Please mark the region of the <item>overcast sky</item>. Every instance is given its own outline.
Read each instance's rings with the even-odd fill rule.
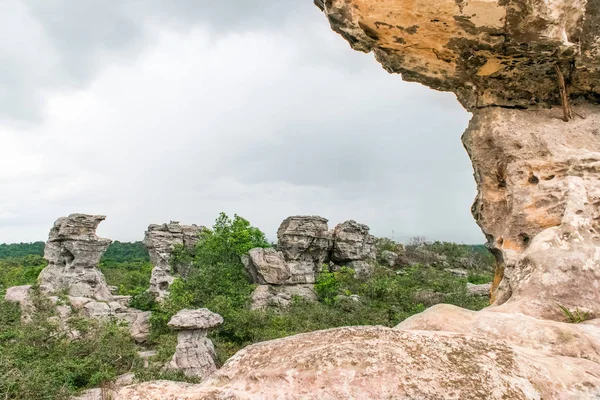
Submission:
[[[372,56],[356,52],[332,30],[312,0],[196,0],[1,0],[0,5],[0,242],[45,240],[55,218],[76,212],[108,215],[98,231],[103,236],[122,241],[140,240],[148,224],[174,220],[211,226],[219,211],[240,214],[274,238],[279,223],[289,215],[320,215],[330,220],[330,226],[350,218],[368,224],[374,234],[403,240],[416,235],[467,243],[482,243],[485,239],[468,211],[476,193],[470,163],[459,139],[470,118],[450,93],[438,93],[385,72]]]

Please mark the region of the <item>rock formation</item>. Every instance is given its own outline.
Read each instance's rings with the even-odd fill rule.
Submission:
[[[45,247],[44,256],[48,262],[48,266],[39,274],[39,283],[50,292],[56,293],[67,289],[69,295],[77,297],[85,297],[103,301],[109,301],[113,299],[103,275],[97,267],[100,259],[112,241],[108,239],[100,238],[96,235],[96,229],[100,222],[104,220],[105,216],[79,214],[72,214],[69,216],[58,219],[51,230]]]
[[[404,79],[422,83],[435,89],[453,91],[461,103],[475,115],[462,139],[473,163],[479,192],[472,213],[484,232],[499,264],[493,292],[493,303],[505,311],[516,311],[545,318],[561,319],[562,315],[556,303],[597,313],[600,309],[600,263],[597,218],[598,191],[596,165],[600,161],[598,131],[600,109],[596,102],[600,93],[600,5],[596,0],[521,1],[460,1],[448,0],[432,3],[397,0],[331,0],[325,2],[324,11],[332,26],[357,50],[374,52],[378,60],[388,71],[401,73]]]
[[[74,311],[80,312],[86,317],[103,319],[115,318],[127,323],[133,338],[139,342],[145,342],[149,334],[149,321],[150,313],[128,308],[130,296],[116,296],[111,293],[103,275],[98,268],[100,258],[112,241],[108,239],[100,238],[96,235],[96,229],[99,223],[104,220],[104,216],[80,214],[72,214],[67,217],[62,217],[57,220],[50,232],[44,255],[49,265],[41,271],[38,280],[41,292],[48,296],[50,300],[56,304],[60,303],[58,295],[67,294],[68,305],[57,305],[60,317],[64,320],[69,318]],[[26,319],[28,312],[34,311],[30,296],[32,287],[28,285],[8,288],[5,299],[9,301],[18,302]]]
[[[360,277],[366,277],[371,275],[375,259],[375,237],[369,234],[369,227],[352,220],[350,220],[336,226],[333,235],[333,247],[331,259],[335,264],[346,266],[355,270],[356,275]]]
[[[191,248],[198,242],[200,233],[204,230],[204,227],[195,225],[181,225],[177,222],[171,222],[167,224],[158,225],[154,224],[150,225],[145,233],[144,243],[149,252],[151,261],[154,267],[152,271],[149,291],[155,295],[160,300],[164,299],[168,294],[168,289],[175,279],[170,261],[171,255],[175,246],[183,246],[187,248]]]
[[[209,330],[215,328],[223,323],[223,319],[220,315],[213,313],[207,309],[190,310],[186,309],[180,311],[169,320],[168,326],[173,329],[178,331],[178,342],[175,353],[169,365],[169,368],[182,371],[187,377],[194,377],[202,379],[206,377],[216,370],[216,356],[213,344],[207,337]]]
[[[555,66],[559,67],[570,85],[572,96],[597,97],[600,93],[600,45],[598,47],[600,19],[598,0],[512,1],[488,0],[468,1],[442,0],[433,2],[406,0],[326,0],[324,10],[334,30],[342,35],[354,49],[372,53],[388,72],[401,74],[404,80],[418,82],[438,90],[454,92],[462,104],[470,110],[493,106],[513,107],[526,107],[558,104],[559,94]]]
[[[370,235],[368,226],[351,221],[347,221],[339,225],[332,231],[328,229],[327,219],[316,216],[292,216],[283,221],[278,230],[278,242],[277,249],[266,249],[258,248],[250,250],[242,259],[247,271],[255,283],[259,284],[252,296],[252,309],[263,309],[269,305],[282,306],[289,305],[294,295],[311,301],[316,300],[314,286],[316,275],[322,268],[325,263],[334,263],[353,268],[358,276],[367,276],[371,273],[375,258],[374,237]]]
[[[333,234],[328,230],[327,219],[315,216],[292,216],[284,220],[277,231],[278,243],[278,249],[283,253],[285,260],[295,265],[290,268],[297,269],[307,269],[311,268],[315,271],[319,271],[324,263],[328,261],[333,242]]]
[[[400,257],[398,253],[387,250],[384,250],[381,254],[380,259],[380,263],[389,267],[394,267],[396,264],[399,258]]]
[[[493,108],[477,111],[463,139],[473,162],[479,191],[473,210],[474,215],[487,237],[500,265],[497,271],[493,295],[494,304],[501,305],[503,310],[559,320],[563,317],[557,303],[571,309],[579,308],[600,316],[600,196],[600,106],[588,104],[573,107],[578,114],[585,115],[586,119],[577,118],[567,123],[560,119],[560,111],[554,108],[542,110],[516,110]]]

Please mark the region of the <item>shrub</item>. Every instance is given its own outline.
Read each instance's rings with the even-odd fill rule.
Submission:
[[[125,329],[115,322],[102,322],[74,317],[69,321],[69,329],[61,329],[54,316],[55,310],[48,300],[37,295],[32,297],[37,310],[33,313],[29,322],[21,322],[17,305],[0,300],[0,399],[67,399],[81,389],[98,386],[131,369],[137,358],[136,346]],[[75,329],[80,333],[76,338],[70,337],[67,332]]]

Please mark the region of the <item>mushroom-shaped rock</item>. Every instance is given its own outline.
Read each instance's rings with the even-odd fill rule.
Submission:
[[[223,323],[223,318],[218,314],[212,312],[205,308],[192,310],[190,309],[185,309],[180,311],[168,321],[168,326],[174,330],[203,330],[207,331],[220,325]]]
[[[202,309],[192,310],[186,309],[179,312],[169,321],[168,326],[178,331],[178,342],[175,353],[168,367],[175,370],[181,370],[186,376],[203,379],[216,370],[216,355],[212,341],[206,337],[209,330],[223,324],[223,317],[204,308]]]

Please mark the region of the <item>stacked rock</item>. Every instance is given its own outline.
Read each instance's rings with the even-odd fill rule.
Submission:
[[[252,296],[252,309],[263,309],[270,305],[279,306],[288,306],[295,295],[310,301],[316,300],[314,285],[317,273],[321,271],[325,262],[354,268],[358,276],[364,277],[370,275],[375,258],[374,237],[370,235],[368,226],[351,221],[338,225],[333,231],[328,229],[327,219],[317,216],[293,216],[284,220],[278,230],[278,250],[257,248],[251,250],[241,258],[254,283],[259,284]]]

